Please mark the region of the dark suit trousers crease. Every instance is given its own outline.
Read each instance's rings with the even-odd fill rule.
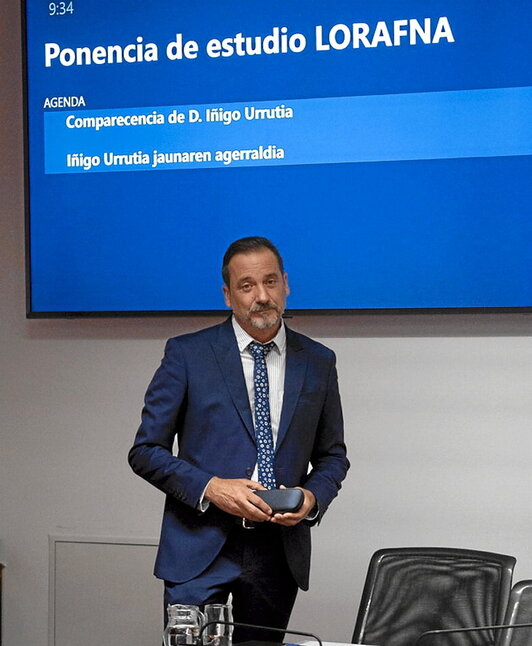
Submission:
[[[282,628],[287,627],[297,592],[297,586],[287,564],[282,543],[280,527],[267,523],[261,523],[254,529],[243,529],[236,524],[219,555],[207,569],[197,577],[184,583],[165,582],[165,592],[164,605],[178,603],[200,605],[207,603],[227,603],[228,594],[232,592],[233,621]],[[236,628],[232,640],[236,643],[254,640],[278,642],[282,640],[282,634],[241,628]]]

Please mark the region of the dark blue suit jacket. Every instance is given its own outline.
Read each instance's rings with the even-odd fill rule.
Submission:
[[[171,339],[167,343],[164,357],[147,391],[141,424],[129,455],[129,461],[134,471],[167,494],[155,571],[156,577],[175,582],[187,581],[201,573],[217,556],[236,520],[212,504],[204,514],[197,509],[198,502],[210,478],[215,475],[224,478],[249,478],[257,461],[253,422],[239,353],[232,325],[229,319],[223,324]],[[286,328],[287,339],[285,389],[275,457],[275,472],[277,483],[287,486],[302,486],[312,491],[318,503],[320,519],[338,491],[349,467],[343,437],[343,425],[334,355],[327,347]],[[292,528],[282,528],[285,551],[294,579],[303,590],[308,588],[310,557],[310,526],[304,522]],[[176,435],[178,442],[178,457],[171,454]]]

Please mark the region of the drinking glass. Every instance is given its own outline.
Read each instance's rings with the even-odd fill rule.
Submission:
[[[204,623],[203,615],[197,606],[193,606],[178,604],[168,605],[168,623],[165,629],[163,637],[165,646],[196,646],[198,642],[199,634],[201,627]]]
[[[221,624],[213,624],[207,626],[203,634],[203,642],[204,646],[231,646],[232,640],[233,626]],[[226,622],[233,622],[232,610],[232,606],[228,604],[213,604],[204,605],[204,625],[217,621]]]

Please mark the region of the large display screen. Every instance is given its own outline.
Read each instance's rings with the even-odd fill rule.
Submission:
[[[291,289],[290,310],[375,310],[463,308],[524,308],[532,306],[532,50],[532,2],[488,2],[477,0],[189,0],[25,0],[28,297],[30,317],[66,314],[207,311],[223,310],[220,271],[222,253],[232,240],[249,235],[268,236],[284,254]]]

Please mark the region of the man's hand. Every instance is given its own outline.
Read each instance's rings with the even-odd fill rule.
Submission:
[[[304,500],[300,509],[294,513],[278,513],[270,518],[270,522],[286,526],[294,526],[306,518],[316,505],[316,499],[314,495],[311,491],[300,487],[295,487],[304,493]],[[282,484],[281,489],[285,488]]]
[[[272,510],[263,500],[254,494],[253,490],[263,490],[266,488],[258,482],[246,479],[225,479],[217,477],[213,477],[209,482],[205,491],[205,499],[212,503],[227,513],[249,520],[256,521],[267,521],[271,519]]]

